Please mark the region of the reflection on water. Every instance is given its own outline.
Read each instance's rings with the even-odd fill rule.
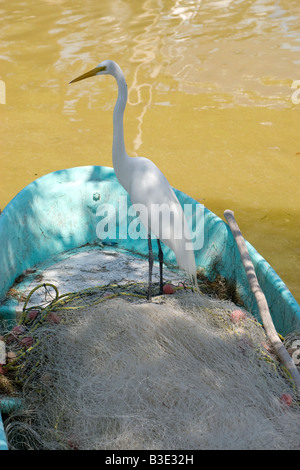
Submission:
[[[114,59],[121,65],[128,82],[128,104],[125,115],[125,137],[128,154],[150,156],[165,173],[173,185],[205,203],[207,207],[221,216],[227,207],[234,210],[245,236],[274,267],[299,301],[300,289],[297,282],[300,270],[299,174],[300,166],[299,119],[300,105],[292,101],[293,82],[300,79],[300,8],[298,0],[109,0],[80,0],[75,3],[68,0],[43,0],[33,3],[16,0],[12,2],[0,2],[1,22],[0,78],[6,85],[6,104],[0,104],[1,122],[1,167],[0,208],[4,207],[21,188],[39,176],[61,168],[93,164],[111,165],[112,113],[116,97],[116,85],[111,77],[95,78],[69,86],[69,81],[106,58]]]

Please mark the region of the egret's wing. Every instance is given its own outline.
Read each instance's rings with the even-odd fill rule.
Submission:
[[[134,159],[136,164],[131,180],[130,197],[133,204],[143,208],[139,213],[140,218],[147,231],[153,234],[174,251],[178,265],[187,272],[188,275],[194,283],[196,277],[196,268],[194,251],[190,249],[191,243],[191,239],[190,232],[187,221],[181,206],[173,190],[165,177],[155,165],[149,160],[142,158]]]

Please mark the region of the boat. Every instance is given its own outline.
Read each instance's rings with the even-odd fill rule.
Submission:
[[[0,320],[12,326],[16,323],[18,300],[7,296],[9,290],[20,276],[37,268],[47,262],[51,264],[59,255],[70,256],[77,250],[86,250],[92,247],[112,246],[117,250],[122,250],[138,257],[148,257],[148,243],[146,237],[133,238],[122,235],[120,222],[126,213],[128,226],[133,219],[133,215],[129,216],[131,204],[128,194],[119,183],[112,168],[101,166],[83,166],[56,171],[41,177],[31,183],[18,193],[5,208],[0,216]],[[218,277],[225,279],[234,285],[244,307],[259,320],[259,310],[254,296],[251,291],[236,243],[227,223],[197,201],[179,190],[174,190],[182,206],[192,208],[190,215],[190,224],[198,233],[198,245],[194,251],[198,272],[212,282]],[[276,330],[283,336],[300,329],[300,307],[291,293],[275,271],[247,240],[245,241],[260,285],[266,297]],[[114,209],[115,229],[106,234],[105,241],[99,234],[98,226],[100,218],[101,209],[109,206]],[[176,268],[175,254],[164,245],[164,260],[168,266]],[[6,449],[7,445],[2,421],[0,418],[0,449]]]

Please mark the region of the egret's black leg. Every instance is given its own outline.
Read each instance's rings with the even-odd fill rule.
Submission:
[[[157,238],[158,250],[159,250],[158,255],[159,260],[160,276],[160,295],[164,294],[163,293],[163,252],[161,246],[160,240],[158,239]]]
[[[147,300],[151,301],[152,295],[152,277],[153,259],[153,255],[151,238],[151,234],[148,234],[148,239],[149,257],[149,278],[148,289]]]

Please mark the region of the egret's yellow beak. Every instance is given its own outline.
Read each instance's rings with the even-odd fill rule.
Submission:
[[[90,77],[94,76],[98,73],[107,69],[106,68],[105,66],[99,66],[101,67],[97,67],[89,71],[74,79],[70,82],[68,83],[73,83],[84,79]]]

